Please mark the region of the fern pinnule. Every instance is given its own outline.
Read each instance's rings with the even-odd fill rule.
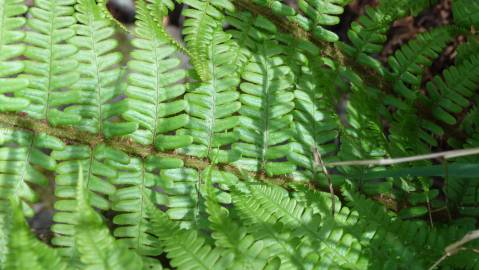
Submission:
[[[16,58],[20,56],[24,53],[26,47],[22,42],[26,34],[19,29],[25,25],[26,20],[22,15],[27,11],[27,7],[22,0],[2,0],[0,3],[0,112],[20,111],[28,106],[30,102],[26,99],[17,97],[10,96],[19,90],[23,89],[29,85],[29,81],[24,78],[19,78],[16,76],[24,70],[24,62]]]
[[[76,15],[78,22],[76,27],[77,35],[69,40],[74,45],[80,49],[76,56],[79,63],[80,79],[77,83],[72,86],[73,89],[80,92],[80,96],[79,100],[66,108],[65,112],[79,115],[83,118],[79,123],[75,124],[81,130],[97,134],[103,134],[107,137],[118,136],[128,134],[137,129],[138,124],[131,122],[112,122],[111,118],[120,114],[126,110],[127,106],[125,102],[112,102],[113,99],[117,98],[122,94],[122,90],[118,82],[122,75],[122,72],[119,65],[122,58],[121,54],[114,50],[117,46],[118,42],[112,38],[114,33],[114,29],[110,20],[104,17],[103,13],[94,0],[79,0],[76,6]]]
[[[24,54],[27,58],[23,77],[29,80],[30,86],[21,90],[15,95],[30,100],[30,105],[23,110],[30,116],[37,119],[45,119],[53,125],[66,125],[77,124],[81,119],[80,115],[73,113],[63,112],[60,108],[75,102],[79,99],[80,95],[79,91],[71,91],[70,86],[77,82],[80,76],[77,71],[78,65],[75,55],[78,51],[77,47],[66,42],[76,34],[72,27],[76,22],[73,5],[75,1],[68,0],[60,1],[49,1],[37,0],[29,13],[33,16],[28,21],[27,26],[32,29],[26,33],[25,41],[28,45]]]
[[[9,197],[12,196],[19,199],[22,208],[26,216],[30,217],[35,213],[27,202],[34,202],[39,198],[35,190],[31,184],[44,186],[49,184],[45,171],[51,171],[56,169],[57,163],[51,156],[47,155],[43,152],[46,149],[59,151],[65,147],[64,143],[60,140],[54,137],[44,134],[33,134],[29,132],[17,130],[13,131],[6,131],[0,132],[0,213],[4,211],[9,205]]]
[[[185,98],[189,102],[188,111],[190,115],[190,120],[185,129],[181,131],[182,134],[189,135],[194,138],[194,143],[186,148],[180,149],[180,152],[195,156],[206,157],[218,163],[230,163],[240,158],[240,153],[231,150],[227,151],[223,149],[226,146],[230,145],[238,140],[239,134],[233,129],[239,125],[239,117],[235,114],[240,109],[239,94],[235,89],[239,82],[239,77],[235,74],[237,66],[232,65],[229,61],[231,55],[229,50],[231,49],[230,35],[226,34],[218,29],[213,35],[215,39],[210,46],[208,54],[210,61],[209,67],[211,80],[207,82],[191,83]]]
[[[263,44],[256,49],[255,55],[245,69],[242,75],[244,82],[240,84],[241,93],[240,100],[242,104],[239,112],[241,116],[238,129],[240,142],[233,144],[232,148],[241,152],[243,157],[235,163],[245,169],[259,172],[264,171],[269,175],[289,174],[295,170],[295,164],[288,162],[278,161],[289,153],[292,134],[289,128],[292,122],[292,117],[291,113],[294,108],[293,97],[291,86],[292,74],[283,57],[284,48],[272,41],[265,40]]]
[[[188,105],[186,101],[178,98],[182,96],[185,91],[185,85],[178,83],[184,80],[186,75],[184,70],[179,69],[180,59],[174,55],[176,51],[174,47],[168,44],[159,27],[152,18],[146,4],[142,1],[137,1],[137,20],[135,30],[137,35],[132,42],[135,49],[132,53],[132,59],[128,62],[128,66],[132,71],[128,77],[128,85],[126,90],[128,109],[122,115],[124,119],[139,124],[139,128],[130,135],[134,140],[142,144],[152,144],[161,150],[176,149],[191,144],[192,138],[187,135],[175,134],[177,129],[184,127],[189,121],[189,117],[185,112]]]

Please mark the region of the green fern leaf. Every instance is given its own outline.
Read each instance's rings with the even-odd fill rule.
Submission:
[[[83,264],[83,269],[100,269],[105,270],[122,269],[126,270],[133,269],[143,269],[143,263],[139,255],[129,250],[123,244],[116,241],[110,234],[108,229],[103,223],[101,216],[92,209],[89,203],[87,190],[83,181],[82,169],[80,167],[80,174],[78,179],[76,199],[77,203],[76,210],[77,214],[75,228],[75,247]]]
[[[8,246],[8,253],[5,258],[5,262],[2,269],[9,270],[25,269],[40,270],[55,269],[64,270],[68,269],[67,264],[58,253],[58,252],[36,238],[30,230],[19,205],[12,198],[11,213],[8,218],[9,222],[11,223],[10,228]]]
[[[62,150],[64,147],[64,143],[58,139],[45,134],[34,135],[28,132],[24,131],[4,129],[0,129],[0,209],[0,213],[4,211],[9,205],[8,200],[10,196],[20,199],[21,205],[27,216],[31,216],[35,213],[27,203],[36,201],[38,197],[31,184],[44,186],[48,184],[48,179],[42,170],[55,170],[57,165],[56,161],[51,157],[45,154],[42,150],[46,149],[55,150]]]
[[[254,171],[265,171],[269,175],[289,174],[295,170],[294,164],[287,162],[273,162],[285,157],[291,151],[290,140],[292,135],[289,128],[292,122],[291,112],[294,107],[294,96],[291,90],[291,72],[285,64],[281,54],[285,51],[282,47],[270,41],[263,41],[252,60],[246,67],[242,77],[245,81],[240,86],[242,92],[240,99],[242,106],[240,112],[241,116],[238,130],[241,142],[233,144],[233,148],[241,152],[244,157],[235,163],[240,167]]]
[[[176,159],[161,159],[152,157],[143,163],[141,160],[132,158],[129,164],[124,164],[112,161],[108,161],[118,172],[118,176],[112,179],[112,184],[118,186],[117,191],[109,197],[112,202],[112,209],[119,213],[113,218],[113,222],[119,226],[114,230],[114,236],[119,238],[118,242],[124,242],[126,246],[136,250],[139,254],[147,256],[158,256],[163,252],[151,235],[151,228],[149,228],[149,218],[146,209],[145,196],[152,199],[155,203],[160,204],[167,205],[167,197],[164,193],[155,192],[153,188],[160,182],[159,177],[153,171],[157,169],[163,170],[182,167],[183,161]]]
[[[203,269],[207,270],[214,269],[227,269],[233,259],[232,254],[228,254],[218,249],[213,248],[205,243],[205,239],[199,235],[196,231],[192,230],[187,231],[181,229],[177,224],[170,220],[166,214],[158,210],[150,203],[148,208],[151,218],[151,224],[153,227],[153,233],[157,236],[167,255],[171,260],[171,265],[179,269]]]
[[[28,25],[32,30],[26,33],[25,41],[28,45],[24,54],[28,58],[25,62],[25,78],[30,81],[29,87],[17,92],[17,96],[30,100],[30,105],[23,110],[30,116],[37,119],[46,119],[53,125],[65,125],[78,123],[81,119],[79,115],[71,113],[62,112],[59,108],[78,100],[80,96],[78,91],[64,91],[65,87],[69,87],[78,81],[79,77],[77,71],[78,63],[74,58],[78,48],[70,44],[65,44],[65,41],[73,37],[75,33],[71,26],[77,22],[73,16],[74,11],[73,7],[74,1],[69,0],[63,1],[41,1],[35,1],[35,6],[28,12],[33,15],[28,21]]]
[[[137,124],[129,122],[114,123],[108,120],[113,116],[120,114],[126,110],[126,103],[122,102],[108,103],[113,99],[119,96],[122,92],[118,85],[118,81],[122,74],[119,64],[123,56],[118,52],[113,51],[117,45],[117,41],[113,39],[114,29],[111,25],[111,21],[106,19],[94,0],[79,0],[75,8],[77,11],[76,16],[79,23],[77,26],[77,35],[70,40],[71,43],[79,48],[77,59],[80,63],[79,68],[81,80],[71,87],[80,92],[80,98],[76,105],[67,107],[64,111],[68,113],[81,115],[82,121],[76,125],[82,130],[90,132],[103,134],[108,137],[128,134],[137,129]]]
[[[53,218],[54,224],[51,228],[55,235],[51,242],[56,246],[64,247],[63,254],[68,257],[72,258],[76,258],[74,238],[76,219],[78,203],[76,199],[76,189],[79,171],[83,170],[85,186],[89,192],[89,201],[92,206],[107,211],[110,207],[110,201],[105,198],[104,195],[114,195],[116,188],[109,182],[116,177],[118,173],[114,166],[108,165],[106,161],[115,161],[119,163],[127,164],[130,159],[126,154],[114,149],[108,148],[103,145],[99,145],[93,150],[86,146],[78,146],[68,146],[59,151],[53,151],[51,155],[59,163],[55,170],[56,174],[55,181],[55,196],[58,198],[54,205],[56,212]]]
[[[194,144],[179,151],[192,155],[202,157],[207,157],[217,163],[230,163],[239,159],[240,152],[222,150],[226,145],[230,145],[238,140],[239,135],[234,129],[239,123],[239,117],[234,115],[240,108],[239,95],[235,89],[239,82],[239,78],[235,75],[236,67],[229,64],[229,60],[232,55],[228,52],[231,48],[228,43],[230,36],[218,30],[213,34],[214,40],[209,48],[210,69],[211,80],[207,82],[196,84],[192,84],[185,97],[189,104],[187,112],[191,115],[190,120],[182,134],[189,135],[194,138]]]
[[[154,144],[159,150],[167,150],[174,149],[191,144],[192,138],[187,135],[171,135],[170,133],[186,125],[189,121],[189,117],[183,112],[187,107],[187,101],[178,99],[185,91],[185,87],[177,82],[185,79],[185,72],[177,68],[180,63],[179,59],[174,56],[175,48],[167,44],[168,40],[165,39],[161,29],[152,18],[146,4],[142,1],[137,1],[137,23],[136,32],[138,36],[132,42],[135,47],[128,65],[133,72],[128,77],[128,87],[126,91],[128,107],[127,111],[123,113],[123,117],[128,120],[139,124],[139,129],[130,135],[135,141],[144,144]]]
[[[24,63],[16,58],[24,53],[25,49],[25,45],[19,44],[24,38],[26,34],[19,29],[24,25],[26,21],[22,16],[28,9],[22,0],[1,0],[0,3],[0,112],[11,111],[19,111],[25,108],[29,105],[29,101],[25,99],[12,97],[6,94],[11,94],[23,89],[28,86],[29,81],[23,78],[14,77],[24,70]]]

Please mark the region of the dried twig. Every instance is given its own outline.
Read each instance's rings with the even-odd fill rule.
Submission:
[[[479,230],[475,230],[466,234],[462,239],[458,241],[453,243],[445,248],[445,252],[444,255],[439,258],[429,269],[429,270],[433,270],[434,269],[443,261],[447,258],[454,255],[459,252],[467,249],[463,246],[469,242],[479,238]]]
[[[469,149],[453,150],[429,154],[413,156],[409,157],[397,158],[384,159],[362,160],[345,161],[326,163],[325,165],[330,167],[341,166],[361,166],[384,165],[390,165],[403,163],[424,160],[434,159],[439,158],[448,159],[465,156],[475,155],[479,155],[479,148],[471,148]]]
[[[331,176],[330,176],[326,167],[323,161],[320,153],[316,147],[313,148],[314,163],[321,166],[324,174],[326,175],[328,182],[329,190],[331,195],[332,205],[332,214],[334,217],[335,211],[335,197],[334,188],[332,182]]]

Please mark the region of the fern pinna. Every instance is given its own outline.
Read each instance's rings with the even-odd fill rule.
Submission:
[[[135,24],[125,26],[109,12],[107,0],[0,0],[0,269],[429,269],[479,269],[477,220],[479,216],[479,121],[479,45],[478,41],[479,0],[453,0],[448,23],[423,29],[391,52],[385,51],[392,24],[405,17],[418,18],[434,9],[438,0],[380,0],[348,24],[352,0],[300,0],[295,2],[276,0],[135,0]],[[41,205],[53,209],[51,235],[40,239],[27,225],[33,222]],[[184,19],[180,40],[170,33],[166,23],[173,10],[181,8]],[[448,49],[455,52],[446,67],[435,67]]]

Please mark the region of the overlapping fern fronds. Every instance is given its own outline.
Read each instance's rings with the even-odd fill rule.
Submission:
[[[459,148],[478,148],[479,46],[477,40],[477,0],[453,1],[451,24],[423,31],[394,51],[383,64],[377,57],[386,43],[390,27],[397,19],[418,14],[436,1],[424,0],[381,0],[352,23],[346,37],[338,36],[331,26],[338,24],[349,0],[299,0],[296,7],[279,0],[184,0],[183,41],[172,38],[163,22],[178,3],[168,0],[135,0],[136,25],[122,25],[108,12],[106,0],[35,0],[28,8],[21,0],[0,0],[0,269],[187,269],[424,269],[438,263],[446,269],[478,269],[477,240],[445,253],[444,248],[475,228],[479,211],[479,168],[477,155],[458,158],[439,154],[436,159],[368,166],[356,161],[341,165],[341,160],[382,159]],[[48,192],[53,192],[53,237],[48,244],[36,238],[25,222],[37,213],[35,202],[45,202]],[[453,63],[436,74],[430,68],[446,48],[459,42]],[[118,28],[123,28],[131,39],[132,51],[126,56],[119,51]]]

